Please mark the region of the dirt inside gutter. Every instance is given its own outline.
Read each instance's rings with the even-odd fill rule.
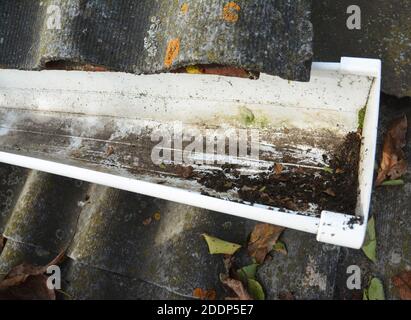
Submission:
[[[319,214],[322,210],[326,210],[355,215],[358,190],[358,171],[361,141],[360,133],[352,132],[347,135],[342,143],[337,146],[330,154],[324,154],[323,157],[328,166],[322,169],[318,169],[298,166],[291,166],[276,164],[263,173],[255,175],[242,175],[236,165],[227,164],[222,166],[220,170],[214,170],[210,172],[194,172],[192,167],[168,166],[167,171],[171,170],[184,179],[193,179],[205,187],[220,193],[232,190],[236,191],[240,199],[247,203],[267,205],[271,207],[282,208],[295,211]],[[203,194],[210,195],[205,189]]]
[[[195,180],[206,188],[211,189],[219,193],[235,190],[242,201],[254,204],[259,204],[296,211],[320,214],[322,210],[327,210],[354,215],[357,200],[358,186],[358,170],[361,140],[360,133],[352,132],[347,135],[342,143],[336,147],[332,153],[323,155],[324,161],[330,165],[325,170],[321,170],[298,166],[281,165],[281,171],[277,165],[270,168],[266,172],[255,175],[242,175],[235,165],[223,165],[221,169],[208,172],[195,172],[191,166],[167,165],[164,171],[175,174],[184,179]],[[172,71],[179,73],[190,73],[213,74],[254,79],[258,79],[260,74],[227,66],[212,65],[197,65]],[[80,70],[87,71],[108,71],[105,67],[86,64],[81,65],[65,61],[52,61],[46,64],[46,69]],[[282,162],[290,162],[285,155]],[[211,196],[205,189],[202,194]]]

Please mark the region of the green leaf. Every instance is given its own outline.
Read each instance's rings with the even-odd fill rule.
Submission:
[[[369,300],[368,297],[368,289],[364,289],[363,294],[363,300]]]
[[[370,285],[368,289],[368,300],[385,300],[385,297],[383,285],[381,281],[377,278],[373,278],[370,283]]]
[[[255,279],[255,277],[257,270],[258,264],[254,264],[256,263],[252,264],[247,266],[245,266],[237,270],[237,275],[241,281],[245,284],[249,283],[248,282],[248,279]]]
[[[366,111],[366,107],[364,107],[358,111],[358,127],[359,129],[363,129],[364,122],[365,118]]]
[[[395,186],[404,185],[404,180],[400,179],[396,180],[389,180],[385,181],[380,185],[383,186]]]
[[[248,291],[251,296],[256,300],[265,300],[265,294],[263,289],[260,283],[257,281],[253,279],[248,279]]]
[[[375,221],[373,216],[368,222],[364,244],[362,248],[362,250],[364,253],[372,262],[376,263],[377,259],[376,254],[376,249],[377,243],[375,229]]]
[[[281,241],[277,241],[275,245],[273,246],[273,250],[281,253],[285,255],[289,254],[288,253],[285,243]]]
[[[228,242],[211,236],[207,234],[202,234],[202,235],[205,239],[208,245],[210,254],[225,254],[232,255],[242,246],[235,243]]]
[[[334,173],[334,170],[332,168],[328,167],[324,167],[323,169],[324,171],[329,173],[332,174]]]

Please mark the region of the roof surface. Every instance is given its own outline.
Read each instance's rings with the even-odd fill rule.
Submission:
[[[223,239],[245,245],[255,222],[101,186],[7,165],[0,165],[0,232],[8,239],[0,257],[0,273],[5,274],[12,267],[23,262],[37,264],[47,264],[65,247],[67,258],[62,267],[64,298],[83,299],[172,299],[191,298],[194,288],[216,289],[219,298],[226,296],[217,276],[224,268],[221,255],[210,255],[201,234],[205,232]],[[403,187],[379,188],[373,194],[372,211],[376,220],[378,248],[378,263],[371,264],[360,251],[341,248],[316,242],[314,235],[286,229],[281,239],[287,245],[288,257],[274,252],[259,269],[257,275],[265,290],[268,299],[277,299],[282,292],[292,292],[297,299],[335,298],[352,299],[362,299],[362,290],[348,290],[346,286],[348,265],[357,265],[361,267],[363,288],[372,276],[378,276],[383,280],[388,299],[397,297],[389,278],[411,266],[411,221],[409,217],[411,194],[411,184],[407,182]],[[411,117],[410,110],[399,106],[398,102],[384,99],[382,106],[380,138],[389,121],[405,111]],[[249,263],[247,255],[239,253],[239,265]],[[410,170],[404,180],[409,181]],[[411,152],[409,143],[406,152]]]
[[[222,0],[188,0],[182,1],[156,0],[126,1],[94,0],[84,1],[50,0],[46,1],[18,0],[2,0],[0,4],[0,65],[7,68],[38,69],[45,67],[47,63],[62,60],[69,62],[102,65],[111,70],[138,73],[156,73],[196,64],[233,66],[253,71],[258,71],[294,80],[308,81],[309,77],[312,53],[312,26],[309,19],[311,0],[281,1],[240,0],[233,2]]]
[[[0,168],[0,233],[8,240],[0,255],[0,272],[2,276],[19,263],[46,264],[65,248],[67,257],[63,265],[63,290],[68,293],[61,298],[94,299],[170,299],[191,298],[194,288],[216,289],[219,297],[226,296],[217,276],[224,268],[221,256],[211,256],[201,235],[205,232],[226,240],[244,244],[255,222],[101,186],[2,164]],[[309,22],[309,1],[272,1],[244,0],[228,5],[228,1],[205,0],[177,1],[58,1],[2,0],[0,4],[0,65],[7,68],[42,69],[47,62],[61,60],[84,64],[102,65],[112,70],[140,73],[156,73],[196,63],[230,65],[301,80],[308,80],[311,55],[312,28]],[[382,278],[389,298],[397,297],[390,281],[391,276],[411,266],[411,222],[409,215],[411,196],[411,185],[408,181],[401,189],[393,188],[378,189],[374,192],[372,210],[377,222],[378,264],[372,264],[358,251],[340,248],[316,242],[315,236],[287,229],[282,236],[288,250],[288,257],[275,252],[260,268],[257,275],[269,299],[277,299],[282,292],[292,292],[297,299],[334,298],[362,298],[362,291],[346,289],[347,266],[355,264],[361,266],[363,288],[371,275]],[[398,107],[394,110],[384,101],[380,126],[385,128],[389,120],[405,110]],[[48,6],[59,6],[61,28],[57,28],[56,8]],[[248,262],[246,256],[240,256],[244,264]]]

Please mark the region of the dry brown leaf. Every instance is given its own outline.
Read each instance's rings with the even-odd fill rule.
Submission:
[[[185,166],[179,165],[175,167],[176,174],[185,179],[190,178],[193,174],[194,170],[192,166]]]
[[[392,281],[394,285],[397,289],[400,297],[403,300],[411,300],[411,271],[404,271],[399,274],[393,277]]]
[[[274,168],[275,174],[280,175],[282,173],[283,169],[283,165],[279,163],[275,163]]]
[[[48,289],[47,284],[47,278],[44,274],[49,266],[59,264],[64,258],[64,250],[58,256],[45,266],[36,266],[24,263],[16,266],[10,270],[10,271],[0,283],[0,299],[10,299],[53,300],[56,298],[54,290]]]
[[[267,224],[262,223],[255,226],[250,238],[248,245],[248,253],[250,256],[255,258],[257,263],[260,264],[264,262],[266,255],[270,252],[280,236],[284,229],[283,227]]]
[[[216,298],[216,292],[214,289],[206,290],[199,288],[195,288],[193,291],[193,297],[197,298],[201,300],[215,300]]]
[[[226,274],[230,274],[234,261],[234,256],[232,255],[225,254],[223,257],[223,262],[226,273]]]
[[[403,117],[396,120],[392,123],[384,138],[382,157],[376,181],[377,186],[381,185],[386,179],[394,180],[399,178],[407,172],[407,163],[404,152],[402,149],[406,144],[407,123],[407,117],[404,115]]]
[[[153,218],[149,217],[146,219],[142,221],[144,222],[142,222],[144,226],[146,226],[150,224],[152,220],[152,219]]]
[[[0,289],[0,299],[5,300],[56,300],[56,295],[54,290],[47,287],[47,276],[42,274],[40,275],[29,275],[23,282],[17,282],[13,285],[6,288],[8,289]]]
[[[326,194],[331,196],[334,197],[336,196],[336,193],[330,188],[327,189],[323,192],[326,193]]]
[[[109,156],[113,154],[114,152],[114,148],[112,146],[108,146],[106,150],[106,155]]]
[[[225,299],[227,300],[253,300],[252,298],[245,288],[243,284],[240,280],[238,280],[231,278],[226,275],[222,274],[220,274],[220,279],[223,284],[229,288],[234,292],[236,296],[234,297],[229,297]]]

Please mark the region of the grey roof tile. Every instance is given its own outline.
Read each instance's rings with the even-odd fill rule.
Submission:
[[[281,1],[241,0],[230,2],[219,0],[187,0],[183,1],[155,0],[130,1],[122,0],[57,1],[51,0],[38,1],[26,0],[2,0],[0,4],[0,66],[9,68],[34,69],[44,68],[47,62],[62,60],[71,62],[101,65],[112,70],[137,73],[158,73],[188,65],[203,64],[227,65],[277,75],[290,79],[307,81],[309,77],[312,53],[312,26],[310,22],[311,0]]]

